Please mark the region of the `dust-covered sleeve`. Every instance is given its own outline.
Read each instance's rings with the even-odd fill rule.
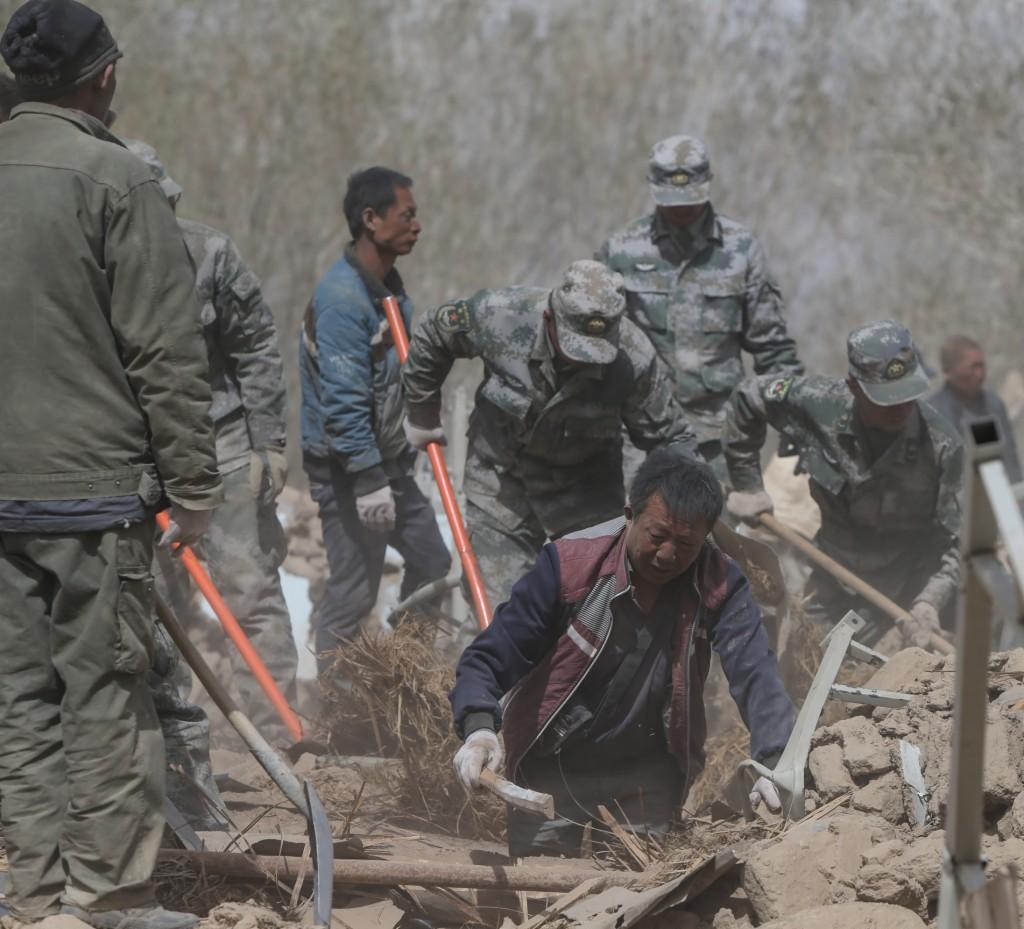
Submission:
[[[414,330],[407,359],[402,369],[402,377],[407,415],[410,422],[421,429],[439,428],[442,399],[442,387],[455,361],[461,358],[474,358],[477,352],[473,337],[473,302],[464,300],[446,304],[428,313]]]
[[[938,568],[918,595],[914,598],[914,602],[926,601],[941,611],[956,594],[960,581],[961,563],[959,542],[962,518],[961,502],[964,462],[964,448],[960,442],[945,444],[939,452],[939,462],[941,473],[935,517],[939,527],[947,539],[947,544],[941,555]]]
[[[652,346],[647,351],[635,356],[634,364],[637,368],[634,386],[623,407],[623,422],[635,447],[648,451],[661,447],[672,448],[700,460],[697,437],[683,409],[674,397],[671,380],[667,370],[654,351]],[[646,337],[637,330],[635,338],[646,341]]]
[[[759,375],[771,373],[803,374],[805,368],[798,358],[796,344],[787,331],[783,299],[777,286],[768,271],[763,250],[758,241],[752,237],[748,255],[743,328],[743,347],[753,358],[755,373]]]
[[[315,338],[318,354],[320,388],[324,425],[331,456],[342,465],[345,471],[357,479],[357,494],[367,493],[388,482],[380,468],[382,460],[373,426],[374,395],[371,341],[378,329],[377,315],[364,289],[351,278],[320,285],[315,296]]]
[[[192,510],[214,509],[222,495],[210,415],[211,394],[206,343],[203,335],[194,274],[175,218],[156,181],[148,180],[133,187],[110,207],[104,246],[104,260],[110,287],[110,319],[125,373],[149,427],[151,452],[165,492],[173,503]]]
[[[782,682],[776,656],[772,649],[757,605],[753,600],[748,580],[735,564],[731,564],[727,578],[728,594],[712,629],[711,644],[720,658],[732,697],[750,734],[751,755],[755,760],[764,762],[781,754],[791,734],[795,719],[795,710]]]
[[[790,439],[794,438],[794,425],[800,412],[797,398],[804,379],[787,375],[765,375],[746,379],[736,389],[726,409],[726,418],[722,436],[723,453],[727,464],[732,485],[737,491],[751,491],[763,489],[760,454],[769,424]]]
[[[286,433],[286,396],[283,370],[276,329],[272,313],[263,296],[260,281],[244,262],[233,242],[228,238],[219,261],[214,303],[221,346],[229,358],[239,386],[248,432],[254,449],[273,447],[284,448]]]

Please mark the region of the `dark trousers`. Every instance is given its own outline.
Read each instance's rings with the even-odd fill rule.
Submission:
[[[164,746],[146,677],[153,658],[152,519],[129,527],[82,533],[0,533],[0,813],[9,869],[8,905],[26,922],[58,912],[61,903],[96,911],[146,906],[153,902],[151,879],[164,827]]]
[[[558,756],[543,758],[526,758],[516,774],[520,785],[553,795],[557,817],[550,821],[542,815],[523,812],[512,808],[508,810],[508,836],[509,854],[514,857],[545,856],[579,858],[585,825],[591,824],[593,845],[598,848],[608,831],[597,810],[598,805],[604,805],[627,830],[660,838],[678,821],[683,799],[683,779],[674,758],[667,754],[653,758],[633,759],[616,766],[597,764],[588,769],[564,769]]]
[[[411,475],[402,475],[390,480],[396,503],[396,526],[389,532],[368,530],[358,519],[350,476],[332,464],[328,475],[307,465],[313,498],[318,504],[329,568],[329,576],[323,598],[317,609],[315,643],[320,674],[331,666],[325,655],[358,633],[361,621],[372,609],[376,601],[388,544],[403,556],[405,565],[401,594],[402,599],[425,583],[446,576],[451,564],[451,558],[440,534],[433,509]]]

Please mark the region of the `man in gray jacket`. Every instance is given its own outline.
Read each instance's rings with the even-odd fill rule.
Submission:
[[[927,400],[962,436],[971,420],[989,418],[996,419],[1004,445],[1003,457],[1010,483],[1019,483],[1022,479],[1022,471],[1014,432],[1004,403],[997,393],[985,387],[986,371],[985,354],[979,343],[965,335],[955,335],[946,340],[941,349],[940,358],[945,381],[943,386]]]
[[[63,911],[101,929],[185,929],[199,920],[157,907],[151,881],[164,823],[164,751],[146,677],[153,658],[152,548],[155,510],[169,499],[173,521],[164,541],[198,541],[221,494],[209,409],[210,391],[194,281],[172,213],[147,169],[103,125],[116,85],[117,45],[98,14],[73,0],[30,0],[14,14],[0,40],[0,53],[15,75],[23,102],[0,130],[0,198],[7,221],[0,224],[0,436],[0,746],[0,799],[10,881],[6,897],[14,918],[29,922]]]

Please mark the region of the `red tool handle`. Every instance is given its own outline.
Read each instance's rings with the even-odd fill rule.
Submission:
[[[301,722],[284,697],[263,661],[191,548],[187,546],[176,545],[176,549],[180,550],[182,562],[256,679],[296,742],[302,739],[303,733]],[[157,514],[157,524],[165,533],[171,521],[166,511]]]
[[[474,609],[481,629],[487,628],[491,620],[491,610],[477,560],[470,544],[468,535],[447,468],[442,447],[436,441],[428,444],[426,449],[440,493],[442,502],[452,533],[456,549],[460,557],[473,602]],[[386,297],[382,302],[400,362],[404,364],[408,355],[409,341],[397,299],[393,297]]]

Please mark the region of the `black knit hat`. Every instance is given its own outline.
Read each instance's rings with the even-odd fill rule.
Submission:
[[[100,73],[104,67],[122,56],[101,15],[75,0],[29,0],[13,14],[0,40],[0,54],[14,74],[23,99],[43,101],[57,98]]]

